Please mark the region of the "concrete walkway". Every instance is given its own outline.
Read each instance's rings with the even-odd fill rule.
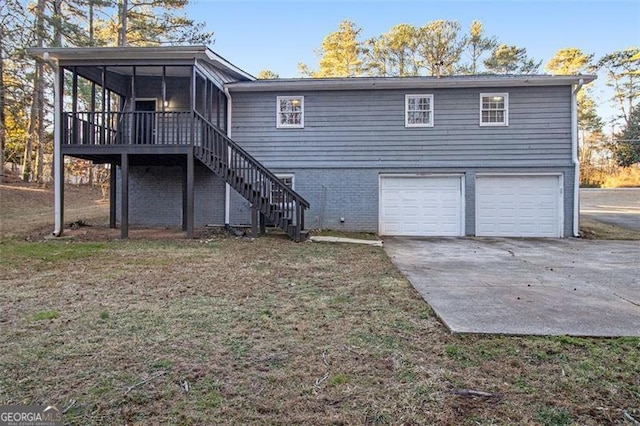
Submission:
[[[569,239],[439,238],[428,239],[385,238],[384,247],[394,264],[399,268],[452,332],[461,333],[493,333],[523,335],[626,336],[640,336],[640,241],[592,241]]]
[[[589,189],[580,189],[580,210],[581,216],[591,218],[598,221],[634,230],[640,231],[640,188]]]

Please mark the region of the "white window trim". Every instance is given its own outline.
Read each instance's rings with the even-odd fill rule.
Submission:
[[[434,127],[434,94],[405,94],[405,127]],[[409,98],[430,98],[430,109],[428,110],[430,113],[430,123],[409,123]]]
[[[509,94],[505,92],[503,93],[480,93],[479,102],[479,125],[482,126],[493,127],[491,126],[505,127],[509,125]],[[504,122],[497,123],[486,123],[482,121],[483,103],[482,101],[483,97],[491,97],[493,96],[500,96],[504,97],[505,109]]]
[[[275,176],[280,179],[284,179],[289,178],[291,179],[291,184],[290,188],[295,191],[295,175],[292,173],[276,173]],[[273,191],[272,189],[269,193],[269,202],[273,204]],[[289,203],[290,212],[293,212],[293,203]],[[289,217],[289,219],[292,219],[294,225],[295,223],[295,217]]]
[[[291,180],[291,189],[294,190],[295,190],[295,174],[291,173],[276,173],[275,176],[280,179],[285,179],[290,178]]]
[[[277,96],[276,101],[276,128],[304,128],[304,96]],[[299,99],[301,103],[301,120],[300,124],[282,124],[280,121],[280,113],[281,115],[280,106],[280,99]]]
[[[290,178],[291,180],[291,184],[290,188],[295,191],[295,175],[292,173],[278,173],[274,175],[280,179],[285,179]],[[269,202],[272,202],[273,189],[270,189],[269,194]]]

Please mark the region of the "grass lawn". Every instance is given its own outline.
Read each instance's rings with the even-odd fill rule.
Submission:
[[[66,420],[73,425],[124,424],[438,424],[475,425],[511,424],[572,425],[633,424],[632,419],[640,420],[640,338],[602,339],[451,335],[379,248],[344,244],[295,243],[274,235],[252,240],[218,235],[205,240],[58,241],[29,243],[13,239],[0,240],[0,348],[0,404],[55,404],[66,411]],[[467,390],[487,392],[486,397]]]

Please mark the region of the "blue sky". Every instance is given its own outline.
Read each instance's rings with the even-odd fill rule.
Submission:
[[[612,1],[482,1],[429,1],[368,1],[362,0],[340,1],[293,1],[193,0],[187,14],[194,19],[206,23],[208,30],[215,32],[214,51],[254,76],[262,69],[269,69],[284,77],[298,77],[297,62],[305,62],[312,68],[317,68],[317,57],[313,54],[328,33],[336,30],[340,21],[350,19],[362,29],[363,38],[373,37],[387,31],[396,24],[406,23],[418,26],[437,19],[456,20],[466,29],[475,18],[483,22],[487,34],[495,36],[503,43],[526,47],[529,55],[545,63],[560,48],[577,47],[588,53],[594,53],[596,58],[613,51],[640,45],[640,0]],[[601,105],[601,115],[608,116],[613,112],[608,105],[608,96],[603,77],[596,83],[595,94]]]

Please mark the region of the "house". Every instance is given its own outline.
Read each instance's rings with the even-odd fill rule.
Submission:
[[[255,232],[269,221],[300,241],[311,228],[377,232],[382,235],[560,237],[578,234],[577,90],[596,76],[496,75],[441,77],[301,79],[257,80],[204,46],[177,47],[119,48],[45,48],[32,51],[53,64],[55,71],[56,234],[62,234],[63,212],[62,160],[66,155],[112,165],[110,224],[121,228],[122,237],[126,237],[129,224],[180,226],[191,236],[195,225],[252,225]]]

